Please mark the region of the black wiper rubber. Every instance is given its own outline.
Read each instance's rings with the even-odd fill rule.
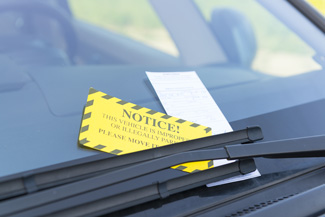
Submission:
[[[140,163],[116,170],[105,173],[97,176],[49,189],[4,201],[3,203],[0,203],[0,215],[6,215],[11,213],[45,205],[49,203],[55,203],[58,201],[64,200],[82,194],[100,189],[108,188],[119,183],[123,182],[171,167],[172,166],[191,161],[199,161],[213,159],[224,159],[228,156],[226,151],[223,147],[218,149],[204,150],[199,150],[181,153],[169,156]],[[114,190],[114,194],[123,193],[126,188],[120,187],[115,189]],[[112,191],[105,195],[107,196],[112,194]],[[160,180],[150,180],[156,182]]]
[[[263,135],[261,129],[258,127],[250,127],[246,129],[192,140],[161,147],[123,155],[117,157],[113,157],[107,154],[102,154],[47,167],[42,168],[14,175],[6,177],[0,178],[0,200],[28,193],[32,193],[41,190],[91,177],[113,169],[146,161],[160,158],[178,153],[194,150],[215,147],[213,148],[223,147],[227,145],[243,143],[248,143],[263,139]]]
[[[0,214],[16,216],[52,216],[66,216],[70,215],[79,216],[86,216],[90,215],[95,216],[108,213],[153,200],[167,197],[170,195],[181,192],[213,182],[239,175],[246,174],[257,170],[253,159],[246,159],[222,166],[176,178],[160,183],[157,182],[146,186],[127,191],[112,195],[112,189],[117,188],[113,185],[96,191],[90,191],[83,194],[77,194],[63,200],[59,200],[52,203],[31,207],[28,209],[21,210],[13,209],[13,213],[4,211],[10,209],[7,204],[0,209]],[[20,205],[18,202],[14,205]],[[27,197],[25,202],[28,202]],[[92,184],[96,185],[96,182]]]

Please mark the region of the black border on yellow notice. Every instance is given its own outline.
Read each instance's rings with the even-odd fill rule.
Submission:
[[[117,144],[112,145],[96,133],[99,131],[94,131],[94,128],[98,128],[98,119],[99,115],[105,115],[103,111],[107,110],[106,114],[110,113],[109,109],[114,106],[114,107],[130,111],[140,112],[148,117],[152,117],[152,119],[165,121],[169,123],[174,123],[183,127],[184,126],[190,132],[184,141],[212,135],[212,131],[210,127],[208,127],[171,116],[128,102],[99,91],[90,87],[86,105],[85,104],[79,135],[79,144],[80,146],[94,149],[115,155],[120,155],[155,147],[145,147],[141,149],[127,150],[122,144],[116,145]],[[187,172],[197,172],[203,170],[208,169],[213,167],[213,160],[208,161],[192,162],[174,166],[171,168]],[[180,130],[172,124],[168,126],[174,130]],[[159,144],[157,147],[171,144],[169,142],[165,144]],[[103,128],[101,135],[103,132],[107,134]]]

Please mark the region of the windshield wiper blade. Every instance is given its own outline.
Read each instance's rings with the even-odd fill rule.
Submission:
[[[100,198],[105,198],[109,200],[110,197],[121,197],[128,192],[140,191],[142,187],[136,186],[127,190],[123,188],[116,190],[116,185],[145,174],[165,168],[172,164],[181,163],[187,160],[224,159],[224,158],[233,159],[238,159],[256,157],[309,157],[314,156],[319,157],[324,155],[325,136],[316,136],[312,137],[294,139],[261,143],[257,144],[233,145],[226,145],[220,148],[207,150],[200,150],[178,154],[145,162],[117,170],[106,173],[102,175],[85,180],[54,188],[51,194],[51,189],[19,198],[0,204],[3,213],[12,209],[12,211],[19,211],[18,207],[24,213],[34,210],[43,210],[43,212],[50,212],[51,208],[56,207],[59,203],[63,210],[66,208],[63,201],[69,202],[73,201],[76,206],[83,204],[80,198],[86,199],[87,202],[96,200],[95,194],[98,196],[98,192],[106,191],[106,195],[101,195]],[[202,184],[205,180],[202,180],[195,184],[194,180],[192,184],[178,182],[179,189],[186,189]],[[202,175],[209,171],[218,171],[217,167],[206,171],[198,173]],[[216,173],[214,179],[222,179],[223,175]],[[191,180],[192,174],[184,176],[184,179]],[[55,192],[55,198],[50,198],[53,192]],[[207,183],[212,181],[208,178],[206,178]],[[113,188],[115,193],[109,193]],[[175,180],[183,179],[181,176]],[[229,172],[229,176],[232,176],[232,172]],[[48,208],[43,209],[43,205]],[[116,208],[111,209],[116,211]],[[76,191],[75,189],[81,189]]]
[[[102,154],[98,156],[93,156],[60,164],[34,170],[6,177],[0,178],[0,200],[25,194],[30,193],[84,179],[101,174],[110,170],[119,168],[125,166],[160,158],[178,153],[206,148],[217,147],[223,147],[226,145],[242,143],[249,143],[263,139],[263,135],[261,129],[258,127],[248,127],[247,129],[235,131],[227,133],[197,139],[174,144],[169,146],[165,146],[133,153],[113,157],[107,154]]]
[[[81,215],[98,215],[92,211],[104,208],[105,213],[111,212],[138,204],[161,198],[165,198],[173,194],[181,192],[210,183],[239,175],[246,174],[257,170],[253,159],[246,159],[225,165],[175,178],[164,182],[154,181],[154,183],[136,187],[128,190],[126,186],[131,184],[127,182],[118,183],[90,191],[86,191],[80,194],[75,192],[67,197],[50,201],[48,197],[56,197],[56,194],[61,192],[58,187],[54,188],[52,192],[47,191],[48,194],[36,193],[19,198],[6,202],[0,203],[0,215],[21,216],[42,216],[52,214],[60,216],[64,216],[72,213],[77,216],[80,209],[83,210]],[[79,187],[72,184],[67,184],[71,186],[65,189],[71,193]],[[92,182],[92,185],[97,186],[98,182]]]
[[[60,186],[16,198],[0,203],[0,216],[10,214],[14,212],[26,210],[48,204],[49,203],[56,203],[74,197],[78,197],[78,195],[87,194],[95,191],[98,189],[111,188],[115,188],[114,186],[120,183],[130,180],[155,172],[183,163],[194,161],[210,160],[216,158],[225,158],[228,156],[224,148],[218,148],[220,149],[203,150],[199,150],[181,153],[140,163],[116,170],[105,173],[97,176]],[[105,197],[111,196],[122,193],[128,188],[130,191],[130,187],[126,188],[124,187],[120,187],[108,192]],[[213,177],[218,179],[219,175],[222,178],[224,174],[219,174],[217,170],[213,170],[215,174]],[[136,185],[131,187],[131,190],[138,188]],[[157,182],[160,180],[151,180],[151,182]],[[230,177],[233,170],[229,170]],[[207,183],[211,179],[206,179]],[[254,164],[254,171],[256,168]],[[186,176],[190,176],[183,174]]]
[[[95,207],[102,211],[93,212],[89,211],[91,215],[105,214],[154,200],[167,198],[168,196],[188,190],[214,182],[240,175],[243,175],[252,172],[256,170],[256,166],[253,159],[247,159],[245,160],[237,161],[233,163],[203,171],[172,179],[161,183],[157,182],[134,190],[125,192],[121,194],[115,195],[111,197],[106,197],[106,203],[102,205],[102,208],[97,206],[101,204],[96,203],[90,204],[90,207]],[[62,215],[72,212],[77,212],[81,207],[80,205],[75,207],[64,210],[57,214]],[[98,200],[96,202],[102,201],[105,197]]]

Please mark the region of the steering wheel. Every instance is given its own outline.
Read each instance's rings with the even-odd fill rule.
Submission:
[[[53,5],[46,3],[38,1],[32,0],[33,1],[25,0],[21,1],[21,0],[16,1],[14,0],[10,0],[7,2],[0,2],[0,13],[11,11],[14,12],[18,12],[26,16],[26,17],[34,15],[40,15],[54,19],[59,25],[62,31],[62,35],[66,45],[66,54],[68,55],[70,62],[72,62],[76,54],[78,43],[77,37],[70,19],[66,14],[59,10]]]

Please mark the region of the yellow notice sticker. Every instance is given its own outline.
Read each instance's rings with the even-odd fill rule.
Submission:
[[[88,147],[112,154],[119,155],[167,145],[184,141],[203,137],[211,135],[211,128],[171,116],[116,98],[94,89],[90,88],[86,105],[84,111],[79,137],[79,144]],[[195,172],[199,170],[203,170],[214,167],[212,161],[208,161],[192,162],[174,166],[171,168],[189,172]]]

